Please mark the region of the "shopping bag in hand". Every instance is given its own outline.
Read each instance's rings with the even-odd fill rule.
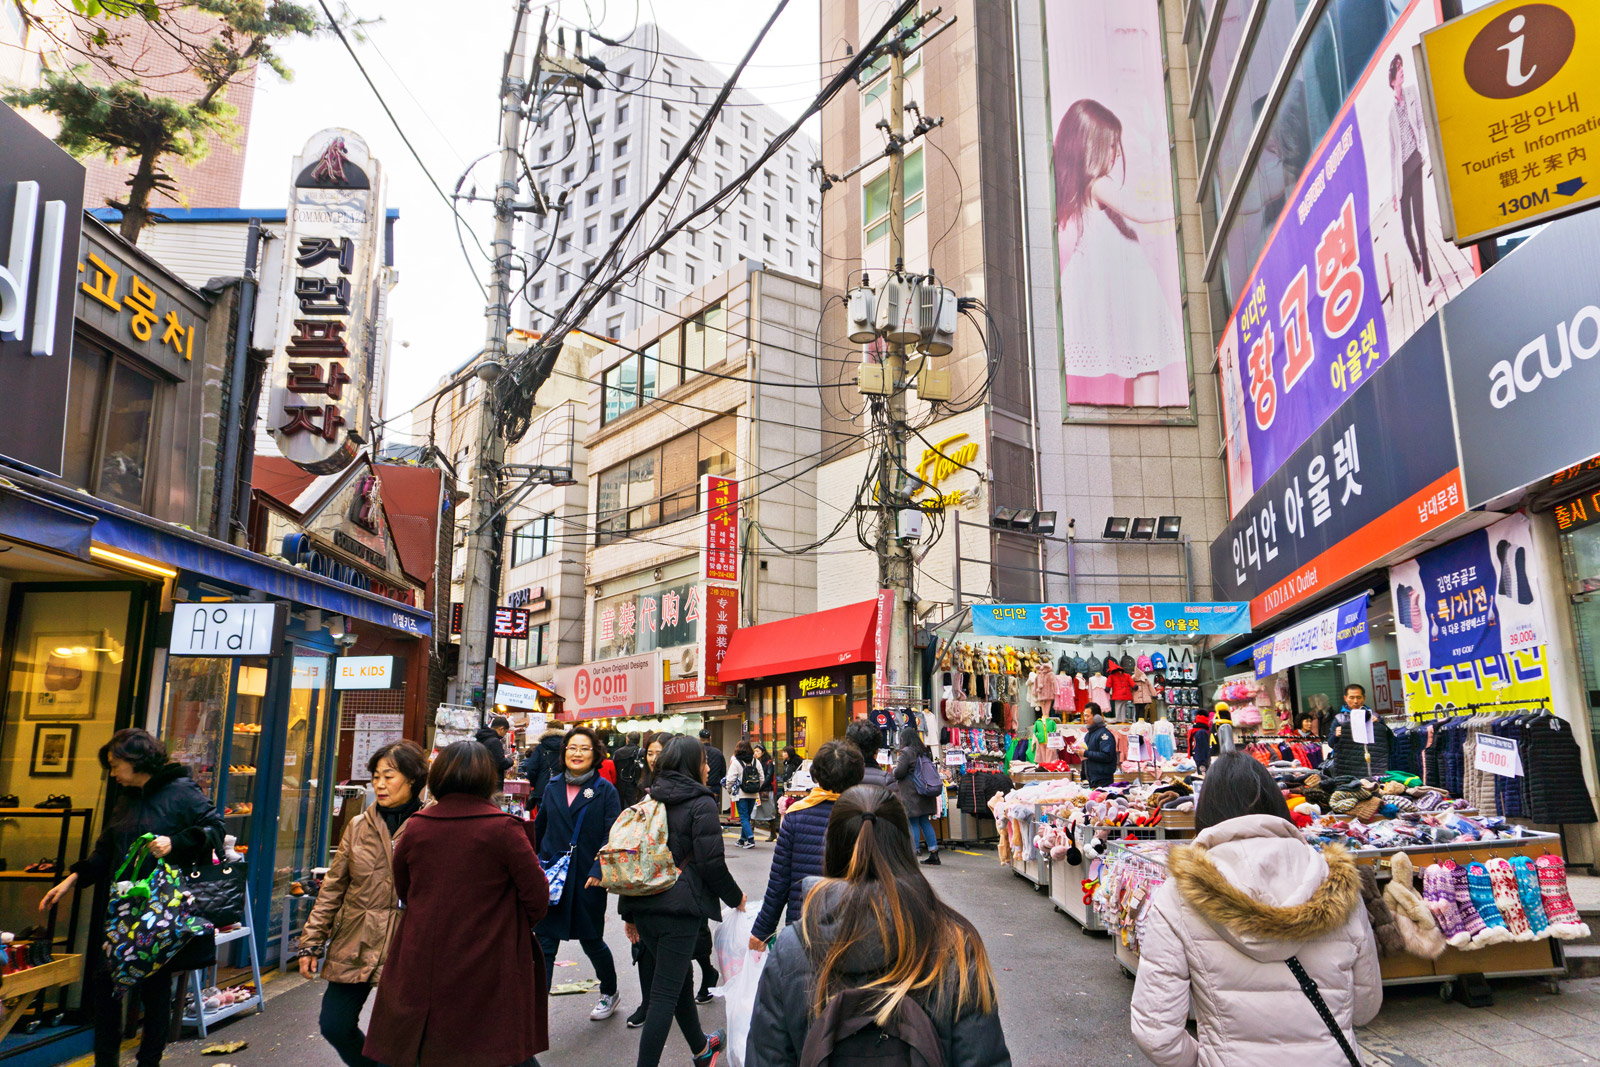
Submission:
[[[156,835],[146,834],[136,840],[114,878],[107,910],[105,953],[113,979],[123,986],[134,986],[170,961],[191,938],[212,933],[211,924],[193,913],[177,871],[164,860],[151,856],[148,850]],[[154,861],[153,871],[145,878],[133,878],[146,858]]]
[[[727,1038],[727,1053],[730,1067],[743,1067],[744,1055],[761,974],[768,954],[764,951],[752,951],[749,946],[754,924],[754,915],[724,906],[722,921],[713,937],[713,957],[721,974],[722,984],[710,990],[714,995],[724,997]]]

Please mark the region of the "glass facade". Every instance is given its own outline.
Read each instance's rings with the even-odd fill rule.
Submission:
[[[1238,45],[1249,23],[1247,0],[1216,0],[1209,15],[1217,21],[1217,41],[1205,66],[1195,72],[1197,150],[1202,161],[1215,154],[1199,192],[1202,220],[1209,253],[1220,249],[1210,280],[1214,329],[1220,334],[1232,310],[1236,288],[1246,280],[1314,149],[1320,144],[1381,42],[1407,5],[1397,0],[1260,0],[1259,27],[1240,52]],[[1274,98],[1286,60],[1297,41],[1303,42]],[[1208,22],[1204,17],[1192,20],[1188,33],[1196,36]],[[1228,213],[1230,195],[1237,198],[1226,226],[1218,223]],[[1251,145],[1260,142],[1255,160],[1248,159]],[[1233,84],[1232,96],[1223,103],[1228,85]]]

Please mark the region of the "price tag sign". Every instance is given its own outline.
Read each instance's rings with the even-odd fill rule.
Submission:
[[[948,766],[956,767],[965,766],[966,762],[966,754],[962,752],[949,751],[945,753],[945,761]]]
[[[1521,777],[1525,773],[1515,741],[1481,733],[1477,739],[1474,769],[1508,777]]]

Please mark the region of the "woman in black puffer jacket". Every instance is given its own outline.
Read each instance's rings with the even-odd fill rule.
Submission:
[[[146,834],[156,835],[148,851],[182,871],[209,861],[223,846],[223,822],[216,809],[181,764],[168,761],[164,744],[141,728],[118,731],[99,751],[99,761],[122,791],[90,855],[44,896],[39,909],[46,912],[79,883],[94,887],[90,937],[103,942],[110,883],[136,840]],[[192,939],[177,956],[138,985],[145,1021],[136,1062],[141,1067],[153,1067],[161,1061],[170,1024],[173,974],[215,962],[215,942],[209,935]],[[102,957],[86,977],[96,1020],[94,1067],[117,1067],[121,1036],[121,987],[114,982]],[[133,877],[149,875],[150,865],[144,863]]]
[[[690,973],[700,931],[707,920],[720,919],[719,901],[743,910],[746,898],[726,867],[718,805],[713,792],[704,785],[705,767],[703,748],[695,738],[681,736],[670,739],[656,761],[649,796],[666,806],[669,849],[680,874],[673,886],[655,896],[621,897],[619,907],[629,940],[641,945],[641,973],[648,972],[647,1008],[637,1061],[638,1067],[657,1067],[674,1016],[693,1054],[695,1067],[715,1067],[723,1052],[724,1032],[706,1035],[700,1025]]]

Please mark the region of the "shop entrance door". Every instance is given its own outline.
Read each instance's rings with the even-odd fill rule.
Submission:
[[[272,897],[276,902],[290,893],[295,882],[304,883],[321,859],[326,828],[328,784],[325,780],[326,742],[332,722],[332,656],[315,649],[299,646],[294,649],[294,665],[287,709],[281,793],[279,803]]]

